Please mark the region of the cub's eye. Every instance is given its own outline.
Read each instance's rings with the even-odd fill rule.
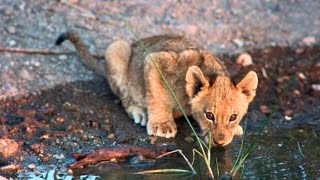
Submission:
[[[213,113],[209,112],[206,112],[205,115],[207,119],[214,121],[215,119]]]
[[[233,114],[232,116],[231,114],[229,121],[235,121],[237,118],[237,114]]]

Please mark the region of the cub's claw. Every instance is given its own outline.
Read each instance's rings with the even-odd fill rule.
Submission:
[[[147,131],[148,135],[152,135],[162,137],[168,138],[175,137],[176,133],[177,133],[177,129],[176,125],[174,121],[169,121],[162,123],[153,123],[149,121],[147,124]]]
[[[130,108],[129,106],[127,113],[128,111],[129,116],[134,119],[134,123],[137,124],[141,124],[141,126],[146,126],[147,122],[147,120],[145,112],[143,109],[143,108],[136,106],[131,106]]]
[[[238,126],[235,130],[234,135],[239,136],[241,136],[243,134],[243,130],[242,126],[238,125]]]

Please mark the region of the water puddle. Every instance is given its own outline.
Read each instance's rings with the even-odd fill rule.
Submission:
[[[309,129],[296,128],[294,129],[271,129],[264,133],[254,149],[250,154],[244,164],[244,168],[233,178],[238,179],[316,179],[320,177],[320,148],[319,144],[320,140],[320,131],[316,131]],[[73,176],[65,174],[66,172],[59,172],[52,170],[38,174],[31,172],[19,175],[19,178],[38,179],[71,179],[75,177],[82,179],[108,179],[112,180],[121,179],[184,179],[204,179],[207,177],[205,164],[199,156],[195,156],[194,168],[199,173],[198,175],[174,173],[152,174],[146,174],[142,175],[134,173],[150,170],[161,169],[181,169],[190,170],[187,164],[182,157],[164,158],[157,160],[154,164],[128,165],[128,161],[116,165],[111,163],[100,163],[96,166],[75,171]],[[241,143],[241,139],[237,139],[232,145],[226,148],[213,149],[212,154],[213,163],[212,166],[216,178],[226,172],[230,172],[238,156]],[[191,144],[181,140],[179,146],[192,162],[192,153],[191,149],[195,146],[195,142]],[[249,147],[249,143],[253,142],[256,134],[247,134],[245,137],[245,144],[243,150],[244,151]]]

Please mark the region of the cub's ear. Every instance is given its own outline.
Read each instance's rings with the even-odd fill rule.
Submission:
[[[203,74],[201,70],[198,66],[190,66],[186,74],[186,83],[187,81],[186,87],[186,91],[189,97],[194,97],[200,91],[202,87],[209,87],[209,83]]]
[[[241,92],[247,96],[248,102],[251,102],[255,96],[256,95],[256,91],[258,83],[258,79],[257,75],[254,71],[250,71],[236,86],[237,89],[241,91]]]

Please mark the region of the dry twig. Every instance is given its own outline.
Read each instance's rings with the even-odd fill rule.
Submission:
[[[9,52],[18,53],[35,54],[52,55],[69,54],[75,54],[75,52],[65,52],[61,51],[45,50],[34,49],[18,48],[12,48],[4,47],[0,47],[0,51],[3,52]]]

